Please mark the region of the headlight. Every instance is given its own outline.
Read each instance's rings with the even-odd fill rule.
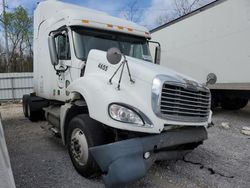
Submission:
[[[112,119],[122,122],[127,123],[135,124],[141,126],[145,125],[144,124],[143,120],[141,118],[136,112],[131,109],[127,108],[127,107],[116,104],[111,104],[109,107],[109,113]]]

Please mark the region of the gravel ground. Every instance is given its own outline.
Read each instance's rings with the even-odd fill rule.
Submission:
[[[240,131],[245,126],[250,126],[250,106],[240,111],[233,112],[223,111],[219,109],[215,111],[213,119],[215,126],[208,130],[209,135],[209,139],[182,160],[155,163],[145,177],[129,187],[140,187],[160,187],[178,188],[187,187],[211,187],[240,188],[244,187],[249,188],[250,182],[250,136],[243,135]],[[46,127],[46,122],[42,122],[32,123],[23,117],[21,104],[3,104],[0,108],[2,114],[6,140],[9,151],[12,167],[17,188],[57,188],[104,187],[101,178],[88,180],[82,177],[74,170],[67,152],[60,140],[41,127]],[[230,128],[226,129],[221,126],[222,122],[229,123]]]

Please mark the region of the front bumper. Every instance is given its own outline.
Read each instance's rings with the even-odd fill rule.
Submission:
[[[141,178],[145,175],[147,171],[152,165],[156,160],[164,160],[177,159],[181,157],[192,150],[173,150],[174,146],[179,146],[185,144],[202,142],[203,140],[207,139],[207,130],[203,127],[187,127],[185,128],[168,131],[158,135],[134,138],[105,145],[90,148],[90,151],[95,160],[104,174],[103,177],[106,187],[117,187],[128,184]],[[151,156],[147,159],[143,158],[146,152],[150,152]]]

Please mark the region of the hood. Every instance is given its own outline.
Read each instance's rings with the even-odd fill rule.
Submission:
[[[130,68],[132,77],[134,77],[137,79],[143,80],[143,81],[151,83],[156,76],[161,75],[168,77],[171,81],[185,83],[188,81],[191,81],[196,83],[199,85],[197,81],[192,78],[179,73],[166,67],[161,65],[157,65],[153,63],[145,61],[131,57],[126,57]]]
[[[190,81],[198,86],[203,86],[190,77],[183,75],[172,70],[164,66],[159,65],[146,61],[131,57],[126,56],[131,74],[132,78],[136,80],[139,80],[152,84],[153,81],[155,77],[160,76],[158,75],[164,76],[168,79],[173,82],[186,83]],[[91,50],[88,57],[86,74],[98,75],[99,73],[104,76],[108,78],[110,78],[121,64],[122,63],[120,63],[116,65],[111,65],[107,60],[106,56],[106,52],[98,50]],[[127,69],[125,66],[123,76],[127,76]],[[120,75],[120,70],[115,77],[120,77],[117,75]],[[128,79],[124,79],[123,82],[129,81]]]

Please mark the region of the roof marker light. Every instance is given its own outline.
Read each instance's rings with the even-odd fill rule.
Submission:
[[[133,29],[132,28],[128,28],[128,31],[133,32]]]
[[[118,29],[123,30],[124,28],[125,27],[119,26],[117,26]]]
[[[87,24],[89,24],[89,20],[82,20],[82,23]]]
[[[113,28],[113,25],[111,24],[107,24],[107,27],[112,28]]]

